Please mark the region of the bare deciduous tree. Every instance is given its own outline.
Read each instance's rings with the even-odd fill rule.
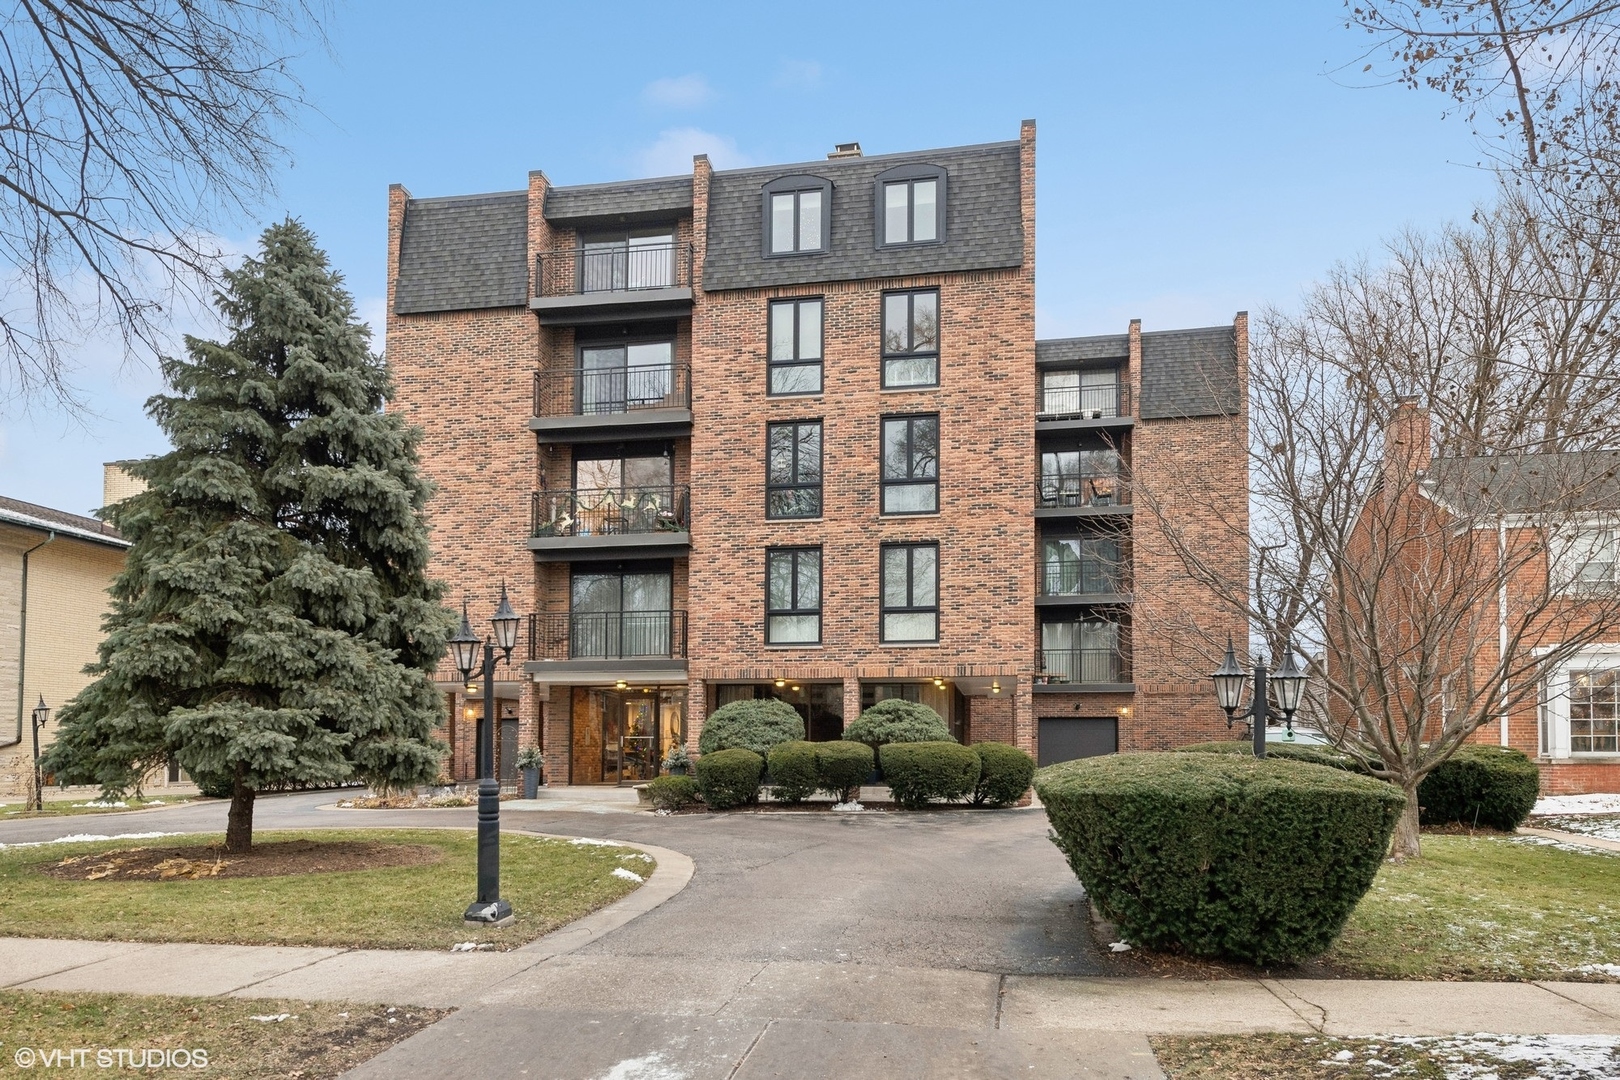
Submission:
[[[1620,507],[1620,427],[1613,412],[1620,395],[1620,351],[1614,342],[1620,269],[1532,215],[1511,193],[1469,227],[1453,227],[1434,237],[1405,235],[1389,247],[1387,263],[1341,266],[1308,295],[1299,315],[1265,312],[1253,324],[1250,362],[1251,526],[1220,539],[1182,534],[1173,520],[1160,521],[1189,572],[1245,617],[1274,657],[1288,644],[1305,652],[1319,693],[1308,699],[1309,718],[1407,794],[1409,809],[1397,833],[1397,854],[1419,854],[1416,789],[1422,779],[1484,725],[1533,714],[1550,674],[1620,625],[1620,592],[1595,586],[1580,538]],[[1248,545],[1249,581],[1219,572],[1209,554],[1225,544]],[[1154,492],[1138,492],[1138,506],[1162,503]],[[1196,470],[1177,482],[1197,484]]]
[[[12,0],[0,22],[0,288],[0,361],[9,400],[75,403],[68,351],[87,337],[111,329],[121,339],[127,357],[155,350],[163,340],[163,315],[181,293],[198,294],[213,276],[221,253],[209,234],[270,192],[282,152],[277,131],[301,102],[301,88],[289,73],[287,47],[299,35],[319,35],[319,0]]]

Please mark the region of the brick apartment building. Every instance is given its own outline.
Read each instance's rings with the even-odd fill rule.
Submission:
[[[730,700],[776,696],[800,709],[812,739],[834,738],[865,705],[894,695],[930,703],[964,740],[1010,740],[1048,761],[1121,749],[1165,747],[1225,731],[1207,686],[1208,648],[1242,626],[1185,575],[1137,494],[1196,470],[1229,512],[1247,513],[1246,318],[1218,328],[1035,340],[1035,126],[1026,121],[1016,141],[866,158],[853,143],[814,163],[718,171],[699,155],[689,176],[557,188],[535,171],[525,191],[426,199],[390,188],[387,353],[398,387],[392,406],[424,429],[423,468],[439,487],[430,508],[437,574],[485,620],[504,580],[529,624],[511,665],[498,675],[500,773],[508,775],[517,747],[543,743],[548,783],[597,784],[649,779],[675,743],[695,747],[705,714]],[[481,693],[445,669],[451,774],[470,779]],[[1211,491],[1166,483],[1158,511],[1196,533]]]

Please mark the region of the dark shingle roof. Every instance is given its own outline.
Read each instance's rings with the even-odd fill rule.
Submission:
[[[397,314],[523,306],[527,303],[527,191],[409,200],[405,207],[394,306]]]
[[[593,218],[636,219],[661,214],[672,216],[691,212],[693,203],[692,179],[689,175],[619,182],[549,188],[546,194],[543,213],[548,221],[559,223]]]
[[[702,287],[717,290],[1021,266],[1023,253],[1019,143],[1009,142],[920,152],[716,172],[710,183],[707,253]],[[899,249],[876,248],[873,183],[879,173],[904,164],[931,164],[947,170],[946,240],[941,244]],[[825,178],[833,185],[830,246],[828,253],[774,258],[763,257],[762,188],[772,180],[797,173]]]
[[[1234,326],[1230,325],[1186,330],[1143,332],[1142,339],[1140,416],[1144,419],[1173,418],[1230,415],[1237,412],[1241,401]]]
[[[129,547],[129,543],[111,525],[92,517],[62,511],[12,498],[0,497],[0,522],[43,531],[57,528],[66,534],[118,547]]]
[[[1085,361],[1128,358],[1129,353],[1129,336],[1124,334],[1073,338],[1040,340],[1035,343],[1037,363],[1087,362]]]
[[[1426,474],[1425,486],[1450,505],[1464,512],[1483,514],[1521,514],[1620,510],[1620,451],[1605,450],[1435,458]]]

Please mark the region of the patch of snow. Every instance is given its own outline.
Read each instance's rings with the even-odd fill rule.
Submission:
[[[1581,965],[1574,969],[1577,972],[1585,974],[1597,974],[1620,978],[1620,964],[1606,963],[1595,963]]]
[[[865,808],[860,802],[856,801],[835,803],[831,809],[835,812],[841,812],[856,813],[863,812]]]
[[[1505,1062],[1530,1064],[1536,1069],[1536,1076],[1557,1080],[1599,1080],[1615,1076],[1620,1050],[1620,1035],[1507,1035],[1478,1033],[1449,1037],[1390,1037],[1390,1043],[1421,1048],[1437,1055],[1489,1057]],[[1447,1068],[1448,1080],[1485,1080],[1496,1075],[1495,1069],[1460,1063]]]
[[[1531,812],[1533,816],[1554,816],[1578,814],[1620,813],[1620,793],[1595,793],[1580,795],[1545,796],[1538,799]]]
[[[1117,941],[1109,944],[1110,951],[1117,954],[1132,951],[1132,946],[1128,943],[1123,941]]]
[[[249,1017],[249,1019],[257,1022],[274,1023],[284,1022],[290,1019],[296,1018],[296,1014],[282,1013],[277,1014],[255,1015]]]
[[[621,854],[618,858],[625,859],[636,859],[651,863],[655,860],[649,855],[643,852],[633,852],[631,853]]]
[[[163,805],[162,800],[149,800],[144,804],[147,806],[156,806]]]
[[[643,876],[622,867],[618,867],[611,872],[613,876],[638,883],[642,883],[646,880]]]
[[[666,809],[658,809],[654,811],[656,816],[673,816],[673,811]]]
[[[453,944],[450,949],[451,952],[470,952],[495,949],[496,945],[492,943],[480,943],[468,941]]]
[[[85,833],[73,834],[52,840],[32,842],[0,843],[0,850],[40,846],[51,844],[88,842],[95,841],[148,839],[179,835],[174,832],[140,832],[142,833],[108,834],[89,834]]]
[[[568,842],[575,846],[619,847],[623,845],[615,841],[603,839],[585,838],[573,838]]]
[[[123,801],[116,801],[95,800],[83,803],[71,804],[76,808],[104,808],[108,809],[117,808],[127,808],[127,803]]]
[[[683,1070],[665,1063],[665,1056],[658,1051],[644,1056],[622,1060],[592,1080],[688,1080],[689,1074]]]
[[[1355,1056],[1354,1052],[1344,1048],[1335,1054],[1333,1060],[1343,1062],[1351,1061]]]

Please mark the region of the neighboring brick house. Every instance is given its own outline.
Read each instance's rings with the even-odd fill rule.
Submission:
[[[41,750],[54,740],[57,711],[89,681],[82,668],[96,659],[109,599],[106,591],[114,576],[122,570],[128,542],[98,519],[0,497],[0,802],[22,802],[31,795],[33,779],[32,711],[42,698],[50,709],[50,720],[40,735]]]
[[[390,406],[424,429],[423,470],[439,486],[430,507],[436,574],[484,620],[504,579],[530,622],[512,666],[498,675],[500,774],[521,746],[543,741],[551,784],[645,780],[677,742],[695,747],[705,714],[730,700],[776,696],[798,707],[813,739],[835,738],[865,704],[899,695],[935,706],[962,739],[1007,739],[1047,760],[1205,739],[1226,727],[1207,690],[1207,650],[1171,643],[1243,632],[1185,573],[1131,492],[1194,467],[1217,479],[1223,504],[1247,514],[1246,319],[1221,328],[1036,342],[1034,331],[1034,124],[1026,121],[1017,141],[869,158],[852,144],[814,163],[715,172],[700,155],[690,176],[555,188],[537,171],[525,191],[425,200],[390,188],[387,354],[397,387]],[[479,699],[446,667],[439,675],[450,713],[448,773],[470,779]],[[1197,517],[1210,505],[1205,493],[1163,499],[1169,513]],[[1243,544],[1230,570],[1243,581]]]
[[[1437,588],[1441,609],[1463,596],[1445,654],[1436,658],[1439,714],[1447,713],[1448,681],[1476,676],[1493,670],[1503,658],[1542,656],[1556,645],[1586,642],[1554,664],[1539,660],[1540,684],[1500,695],[1493,720],[1471,734],[1469,742],[1516,747],[1537,761],[1545,794],[1620,792],[1620,475],[1620,451],[1434,457],[1430,415],[1414,402],[1401,402],[1385,424],[1382,489],[1407,505],[1390,512],[1371,496],[1357,524],[1357,553],[1397,564],[1406,582],[1387,590],[1389,641],[1398,645],[1403,620],[1395,609],[1427,598],[1421,582],[1445,579],[1434,571],[1443,562],[1462,567],[1460,589]],[[1418,643],[1426,630],[1408,631]]]

